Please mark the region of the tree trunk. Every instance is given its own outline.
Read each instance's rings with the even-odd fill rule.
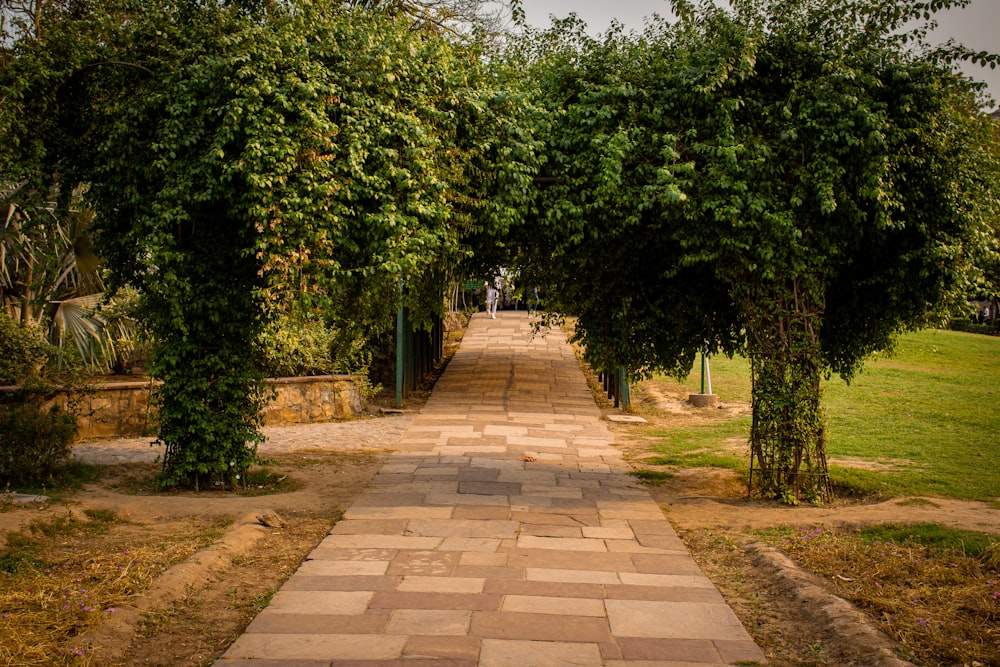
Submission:
[[[821,406],[821,353],[817,325],[820,309],[802,295],[799,280],[775,290],[779,294],[756,299],[748,327],[752,381],[751,486],[759,489],[762,495],[794,504],[801,500],[817,503],[832,498],[825,448],[825,429]]]
[[[34,279],[34,262],[29,256],[26,260],[27,268],[24,283],[24,291],[22,297],[22,302],[20,315],[21,323],[26,324],[32,322],[33,316],[33,310],[31,306],[32,292],[32,287]]]
[[[256,364],[254,351],[263,323],[263,304],[256,291],[260,284],[260,267],[251,251],[249,225],[211,209],[197,218],[179,239],[180,252],[175,253],[169,266],[159,267],[175,276],[176,283],[160,294],[146,293],[143,311],[156,340],[152,374],[163,381],[157,396],[160,421],[158,439],[165,445],[161,485],[203,488],[218,480],[231,487],[244,480],[248,468],[256,462],[256,446],[263,441],[261,409],[265,400],[263,377]]]

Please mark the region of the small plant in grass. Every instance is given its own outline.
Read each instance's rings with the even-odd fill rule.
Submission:
[[[630,473],[630,474],[646,484],[654,486],[662,485],[666,481],[674,477],[673,473],[664,471],[644,470],[638,470]]]
[[[232,600],[229,608],[240,611],[249,616],[253,617],[260,613],[268,606],[276,591],[272,590],[263,592],[248,599],[240,600],[238,596],[238,591],[234,590],[231,595]]]
[[[642,463],[647,465],[660,466],[675,465],[678,459],[674,457],[649,457],[642,459]]]
[[[889,542],[900,544],[912,544],[921,546],[933,553],[949,554],[955,552],[969,557],[978,559],[996,552],[999,543],[995,537],[981,532],[955,529],[933,523],[924,523],[911,525],[883,524],[868,526],[859,531],[861,538],[870,543]]]
[[[12,575],[33,567],[37,564],[38,557],[38,550],[36,545],[30,538],[19,532],[7,534],[5,550],[0,554],[0,575]]]
[[[896,505],[901,507],[918,506],[933,507],[938,508],[940,505],[927,498],[909,498],[897,502]]]
[[[109,522],[101,521],[83,521],[68,513],[64,515],[42,520],[34,521],[29,524],[30,533],[46,538],[64,537],[78,535],[95,535],[107,532]]]
[[[754,535],[766,542],[773,543],[781,539],[788,538],[795,534],[794,528],[786,526],[780,526],[771,528],[761,529],[750,531],[750,534]]]
[[[103,524],[107,525],[109,524],[118,523],[122,521],[117,515],[114,510],[92,508],[88,508],[84,510],[85,517],[86,515],[90,521],[97,525]]]
[[[294,477],[274,472],[266,466],[250,468],[245,477],[245,483],[234,487],[225,486],[221,481],[197,493],[206,495],[222,493],[248,497],[252,497],[293,492],[302,486]],[[138,465],[131,464],[127,466],[117,466],[113,471],[106,473],[106,487],[120,493],[132,495],[142,495],[157,494],[169,496],[189,493],[188,490],[159,488],[157,484],[158,469],[155,464]]]
[[[256,496],[283,493],[289,493],[301,487],[300,483],[286,475],[276,473],[265,467],[250,469],[247,475],[246,486],[236,489],[237,493],[244,496]]]
[[[29,494],[44,495],[53,503],[60,503],[64,502],[85,485],[100,480],[102,476],[102,467],[82,462],[78,460],[70,459],[55,471],[51,478],[42,483],[30,486],[23,486],[17,487],[19,492]],[[12,491],[14,487],[8,487],[6,491]]]
[[[839,532],[823,526],[804,528],[793,533],[762,535],[762,539],[777,545],[806,567],[824,576],[838,594],[866,610],[885,632],[898,641],[923,664],[930,666],[964,664],[1000,664],[1000,645],[996,641],[1000,628],[1000,548],[994,537],[928,524],[916,526],[872,526],[857,532]]]

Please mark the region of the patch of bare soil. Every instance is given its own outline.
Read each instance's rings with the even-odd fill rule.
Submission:
[[[836,666],[905,665],[905,651],[877,629],[872,619],[833,593],[832,588],[819,577],[803,570],[784,555],[759,543],[752,532],[776,527],[857,527],[870,524],[935,522],[956,528],[1000,534],[1000,510],[988,504],[937,498],[901,498],[879,501],[851,498],[836,499],[825,507],[794,506],[748,498],[746,484],[734,471],[722,469],[669,469],[671,477],[649,489],[704,571],[714,582],[774,666],[829,665]],[[665,471],[665,467],[644,465],[641,460],[652,456],[648,440],[635,436],[639,429],[680,427],[750,412],[747,404],[723,404],[717,408],[693,408],[686,402],[687,397],[646,390],[635,393],[639,413],[649,422],[644,425],[611,423],[617,442],[634,469]],[[908,465],[906,461],[879,461],[874,466],[883,470]],[[604,404],[607,413],[616,412]]]
[[[288,524],[282,529],[255,528],[242,534],[239,542],[223,552],[215,568],[197,560],[172,586],[165,586],[162,578],[144,600],[143,611],[134,624],[120,624],[121,615],[115,616],[116,626],[102,628],[102,633],[93,637],[95,644],[104,649],[100,664],[167,667],[210,664],[221,655],[249,623],[266,605],[272,595],[323,538],[338,518],[339,512],[325,515],[315,510],[286,510],[282,516]]]
[[[297,488],[291,492],[259,497],[204,497],[211,494],[144,495],[124,497],[94,488],[89,501],[99,506],[108,504],[118,512],[128,513],[130,520],[162,521],[176,511],[180,520],[192,514],[223,514],[238,517],[222,541],[168,571],[144,597],[137,622],[133,627],[106,628],[102,640],[107,652],[121,656],[106,664],[156,666],[206,665],[218,658],[322,539],[375,474],[382,461],[382,455],[363,452],[304,451],[275,457],[268,467],[275,475],[287,476]],[[121,623],[120,613],[114,620]]]

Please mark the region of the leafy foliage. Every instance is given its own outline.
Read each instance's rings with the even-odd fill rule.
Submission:
[[[63,355],[60,350],[46,341],[44,332],[37,324],[17,322],[0,309],[0,385],[18,385],[0,393],[0,403],[8,404],[39,405],[61,392],[67,393],[71,407],[77,396],[88,389],[87,368],[70,356]]]
[[[97,206],[98,249],[115,270],[115,286],[135,286],[141,295],[140,313],[156,343],[152,372],[163,380],[160,402],[165,483],[199,486],[204,479],[243,480],[260,438],[261,373],[254,354],[269,319],[278,314],[299,320],[319,317],[344,341],[356,341],[390,327],[402,278],[405,300],[419,323],[442,309],[441,289],[456,265],[467,257],[470,234],[501,231],[511,218],[509,197],[495,196],[511,182],[528,183],[533,169],[498,139],[511,132],[518,103],[489,85],[479,48],[447,39],[434,22],[415,22],[392,7],[367,10],[339,2],[281,3],[170,3],[105,0],[61,17],[46,29],[46,43],[18,58],[16,97],[26,105],[39,98],[52,104],[36,109],[47,128],[43,173],[60,173],[65,180],[90,183],[89,199]]]
[[[59,193],[56,189],[40,192],[24,182],[5,184],[0,190],[0,209],[2,216],[0,231],[0,294],[4,306],[23,321],[41,322],[52,317],[52,310],[64,299],[92,292],[99,282],[85,236],[90,216],[76,205],[65,211],[59,211]],[[77,262],[77,247],[83,257]]]
[[[0,410],[0,486],[29,487],[43,484],[51,479],[53,473],[69,459],[71,442],[77,431],[76,419],[72,414],[53,407],[47,410],[41,409],[34,403],[28,403],[19,407],[5,407]]]
[[[263,372],[270,377],[321,375],[333,372],[336,361],[333,352],[337,344],[336,332],[330,329],[320,320],[302,320],[285,317],[280,317],[268,323],[260,338],[262,360],[261,364]]]
[[[85,67],[83,59],[92,52],[87,44],[93,31],[65,34],[62,20],[79,12],[64,0],[2,1],[0,66],[0,89],[4,90],[0,111],[0,227],[0,306],[22,321],[33,321],[47,328],[47,337],[65,356],[75,356],[99,372],[129,353],[130,343],[119,345],[135,335],[132,321],[120,318],[112,323],[100,312],[104,288],[101,263],[92,248],[93,212],[84,202],[87,185],[64,173],[68,167],[64,157],[82,150],[75,97],[79,91],[72,80],[63,80],[66,72]]]
[[[17,384],[36,374],[48,361],[52,351],[44,338],[43,332],[36,325],[16,322],[4,311],[0,309],[0,382],[13,384]]]
[[[557,308],[579,316],[578,334],[597,368],[625,367],[637,376],[659,370],[684,375],[699,347],[728,354],[744,348],[752,360],[754,417],[751,444],[763,492],[791,502],[827,496],[824,432],[819,390],[821,377],[834,371],[849,380],[870,353],[891,346],[899,332],[934,321],[964,283],[970,258],[983,242],[986,221],[997,213],[998,162],[989,149],[993,128],[978,112],[974,85],[946,68],[947,54],[907,50],[907,42],[922,43],[923,28],[903,30],[909,22],[955,3],[843,2],[735,2],[733,11],[678,1],[679,24],[654,23],[637,39],[613,29],[598,41],[571,20],[530,38],[518,53],[531,69],[546,116],[546,181],[524,263]]]

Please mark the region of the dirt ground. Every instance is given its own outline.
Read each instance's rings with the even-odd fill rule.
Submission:
[[[155,463],[108,466],[102,483],[86,487],[71,499],[70,510],[110,509],[129,521],[126,529],[167,533],[197,517],[233,517],[223,541],[164,572],[131,609],[124,609],[89,637],[96,648],[92,665],[150,665],[178,667],[210,664],[219,657],[370,481],[392,443],[374,452],[346,442],[341,449],[291,451],[273,457],[268,469],[291,480],[296,488],[288,493],[246,498],[222,492],[154,494],[146,483],[155,471]],[[792,507],[746,499],[746,488],[728,470],[684,470],[650,490],[705,571],[711,577],[774,665],[895,665],[881,637],[857,634],[857,628],[845,628],[828,615],[814,614],[816,599],[803,600],[801,592],[817,579],[780,576],[754,545],[750,530],[777,526],[850,525],[875,522],[934,521],[963,528],[1000,534],[1000,510],[981,504],[935,499],[923,504],[900,506],[900,499],[877,503],[838,501],[824,508]],[[643,411],[653,425],[689,424],[705,418],[706,413],[685,405],[682,397],[638,392]],[[51,513],[66,512],[65,506],[52,505],[47,508],[0,511],[0,534]],[[646,447],[632,424],[611,424],[629,460],[642,459]],[[258,517],[277,513],[288,523],[284,528],[263,527]],[[747,410],[746,406],[723,406],[721,410]]]
[[[220,550],[199,562],[181,564],[175,581],[163,586],[163,577],[146,596],[150,607],[132,621],[109,627],[97,640],[119,658],[106,664],[171,666],[206,665],[217,659],[264,606],[283,581],[291,575],[373,477],[384,457],[383,453],[306,451],[275,457],[268,468],[278,475],[287,475],[300,488],[289,493],[254,498],[226,497],[204,499],[205,494],[164,497],[156,496],[126,498],[97,489],[88,489],[85,502],[113,509],[128,516],[131,521],[157,526],[160,521],[185,521],[189,516],[209,513],[237,517]],[[263,527],[258,517],[276,515],[287,524],[283,527]]]

